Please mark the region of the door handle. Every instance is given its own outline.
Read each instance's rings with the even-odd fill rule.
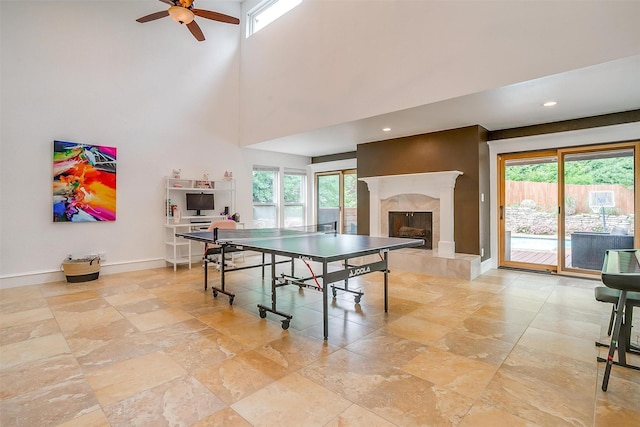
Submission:
[[[504,206],[500,206],[500,220],[503,220],[504,218]]]

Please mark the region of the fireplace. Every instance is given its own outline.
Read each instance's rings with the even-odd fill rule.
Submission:
[[[400,237],[422,239],[426,242],[424,245],[417,248],[432,250],[432,238],[433,216],[432,212],[398,211],[389,211],[389,226],[388,228],[390,237]]]
[[[383,204],[388,201],[395,205],[392,210],[430,211],[434,213],[433,219],[434,225],[432,241],[432,249],[437,251],[439,256],[455,256],[454,229],[454,193],[455,181],[463,172],[457,171],[436,172],[368,177],[363,177],[358,179],[367,182],[370,194],[370,236],[383,236],[387,234],[384,229],[387,224],[385,211],[383,214]],[[414,204],[413,201],[426,198],[435,202],[438,206],[433,208],[427,205]]]
[[[480,255],[456,254],[454,236],[454,193],[455,181],[463,173],[459,171],[443,171],[423,173],[368,177],[358,178],[367,183],[370,195],[370,236],[391,236],[396,225],[392,223],[391,215],[398,213],[406,219],[407,215],[415,220],[417,213],[429,213],[431,217],[428,222],[429,226],[413,223],[400,222],[397,231],[402,234],[424,233],[431,246],[422,248],[409,248],[393,251],[389,255],[390,264],[395,268],[416,273],[472,280],[481,273]],[[371,262],[373,256],[365,261]]]

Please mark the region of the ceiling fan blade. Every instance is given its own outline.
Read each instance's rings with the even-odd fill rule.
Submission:
[[[198,24],[194,21],[190,22],[192,23],[187,24],[187,27],[195,38],[199,41],[203,41],[206,39],[205,38]]]
[[[191,11],[197,16],[216,21],[233,24],[239,24],[239,19],[231,16],[216,12],[205,10],[192,8]]]
[[[169,14],[167,10],[163,11],[162,11],[151,14],[137,19],[136,21],[142,23],[143,23],[159,19],[164,17],[169,16]]]
[[[168,0],[158,0],[162,2],[173,6],[176,5],[174,1]]]

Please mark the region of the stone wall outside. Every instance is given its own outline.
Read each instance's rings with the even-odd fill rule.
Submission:
[[[557,235],[557,215],[547,212],[538,210],[534,207],[526,206],[505,207],[506,230],[516,234],[551,235]],[[634,214],[620,215],[605,214],[606,230],[603,230],[603,224],[602,215],[597,213],[577,213],[579,214],[568,215],[565,220],[565,231],[567,235],[575,231],[604,232],[602,231],[610,232],[613,227],[619,226],[624,227],[628,230],[628,234],[634,234]]]

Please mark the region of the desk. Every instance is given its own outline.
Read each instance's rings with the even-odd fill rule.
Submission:
[[[606,250],[601,277],[604,284],[610,288],[620,290],[620,296],[616,307],[614,327],[606,363],[602,387],[603,392],[607,390],[611,369],[613,364],[639,370],[640,368],[626,363],[626,353],[629,349],[633,307],[627,307],[627,292],[640,292],[640,249],[633,249],[629,250]],[[618,350],[618,363],[614,362],[614,353]]]

